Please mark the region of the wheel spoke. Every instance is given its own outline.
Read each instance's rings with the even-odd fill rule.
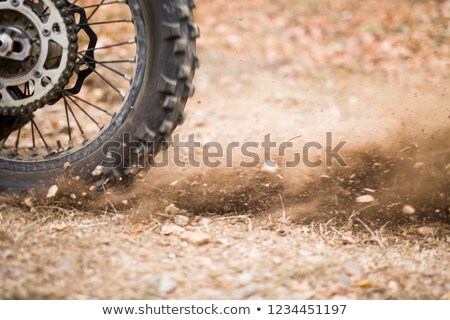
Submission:
[[[21,132],[21,128],[19,128],[18,131],[15,143],[15,149],[14,149],[16,153],[18,153],[20,141]]]
[[[110,111],[104,109],[77,96],[69,93],[68,92],[64,92],[64,95],[67,96],[71,96],[71,97],[81,101],[82,102],[110,116],[111,117],[115,116],[114,115],[113,113],[109,112]]]
[[[86,53],[86,52],[102,50],[116,47],[121,46],[134,44],[137,42],[133,39],[126,41],[117,43],[115,44],[108,45],[101,47],[93,48],[80,51],[78,51],[79,54]]]
[[[89,21],[92,17],[93,17],[100,7],[101,6],[104,4],[105,0],[101,0],[101,1],[95,8],[92,13],[88,16],[86,20],[87,20],[88,23]]]
[[[46,149],[50,154],[51,150],[51,149],[47,143],[41,131],[33,119],[31,119],[32,126],[34,126],[34,127],[38,133]]]
[[[69,108],[66,100],[64,96],[64,104],[66,119],[68,133],[69,141],[69,148],[71,148],[73,147],[72,132],[70,120],[68,108]]]
[[[86,66],[90,69],[98,76],[107,84],[123,98],[125,97],[125,94],[116,87],[107,79],[92,67],[88,64],[86,62],[82,57],[79,57],[80,60],[84,62]]]
[[[132,78],[129,76],[101,62],[97,61],[96,60],[84,55],[83,54],[83,58],[96,63],[118,75],[131,82]]]
[[[84,23],[78,24],[78,26],[93,26],[109,24],[124,23],[130,23],[134,22],[130,19],[117,19],[119,20],[103,21],[98,22]]]
[[[68,109],[76,123],[79,130],[81,134],[83,139],[83,143],[85,143],[89,140],[88,139],[86,135],[79,122],[79,121],[75,115],[70,105],[67,101],[66,97],[64,96],[63,98],[65,102],[66,106],[67,104]]]
[[[75,101],[69,96],[66,97],[70,100],[71,100],[74,105],[87,116],[90,120],[96,124],[96,125],[100,130],[103,129],[103,126],[96,121],[89,113],[85,110]]]

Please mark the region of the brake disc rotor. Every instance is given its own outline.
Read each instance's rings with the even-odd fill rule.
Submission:
[[[18,115],[32,112],[42,107],[59,96],[73,73],[78,50],[75,20],[63,0],[9,0],[0,2],[0,30],[4,31],[3,35],[8,36],[5,30],[8,30],[9,34],[14,33],[30,40],[31,47],[27,56],[23,61],[11,60],[7,55],[0,58],[0,115]]]

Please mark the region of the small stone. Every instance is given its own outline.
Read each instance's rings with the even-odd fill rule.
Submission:
[[[434,231],[435,230],[431,227],[421,227],[417,229],[417,233],[423,236],[428,236],[433,235]]]
[[[66,169],[66,170],[70,168],[71,166],[71,164],[67,162],[64,164],[64,169]]]
[[[47,196],[47,199],[54,198],[56,195],[59,189],[57,185],[54,185],[49,188],[46,198]]]
[[[180,209],[175,206],[176,205],[172,204],[167,207],[166,206],[165,213],[166,213],[170,215],[176,215],[180,213]]]
[[[389,281],[387,286],[389,290],[390,290],[394,292],[398,292],[400,289],[400,285],[397,281],[393,280],[392,280],[390,281]]]
[[[159,281],[158,291],[159,295],[164,297],[165,296],[173,292],[177,289],[177,284],[175,280],[169,275],[162,275]]]
[[[74,200],[78,199],[77,198],[77,197],[73,192],[71,195],[70,193],[70,198]]]
[[[12,251],[8,249],[9,250],[5,250],[2,255],[4,260],[10,259],[14,257],[14,255]]]
[[[25,205],[31,208],[33,207],[33,203],[32,198],[26,198],[24,201]]]
[[[174,235],[178,235],[178,236],[186,232],[186,230],[176,225],[164,225],[161,230],[161,234],[166,235],[164,236]]]
[[[210,237],[208,234],[201,232],[197,232],[189,231],[187,232],[186,232],[181,235],[181,239],[191,244],[192,245],[199,246],[204,245],[210,242]]]
[[[95,176],[99,176],[101,175],[103,171],[103,167],[101,166],[97,166],[93,172],[92,171],[92,176],[97,177]]]
[[[129,203],[129,201],[127,200],[123,200],[122,203],[123,205],[127,206]]]
[[[355,199],[356,203],[371,203],[375,201],[375,198],[373,196],[369,195],[363,195],[365,196],[361,196]]]
[[[54,224],[51,226],[51,230],[54,231],[59,232],[63,231],[69,227],[67,224],[63,223],[59,224]]]
[[[203,217],[203,218],[200,219],[199,224],[199,225],[203,226],[207,226],[211,224],[212,220],[213,219]]]
[[[179,226],[184,227],[188,225],[189,223],[189,218],[186,216],[180,215],[176,215],[174,218],[174,223],[178,225]]]
[[[421,162],[418,162],[414,164],[414,168],[418,170],[420,170],[424,168],[425,164]]]
[[[411,215],[415,214],[416,211],[415,208],[410,205],[405,205],[402,210],[403,213],[407,215]]]
[[[125,220],[125,216],[122,214],[117,214],[112,217],[112,223],[116,225],[117,225],[124,221]]]
[[[131,232],[134,234],[142,233],[144,230],[144,228],[142,224],[137,223],[135,224],[131,227]]]

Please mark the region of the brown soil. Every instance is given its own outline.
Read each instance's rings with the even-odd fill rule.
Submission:
[[[168,168],[152,169],[129,188],[106,188],[104,192],[61,190],[57,198],[50,201],[6,197],[0,198],[0,298],[41,299],[152,299],[156,298],[191,299],[450,299],[450,179],[448,75],[439,72],[437,65],[449,65],[448,56],[438,54],[428,62],[426,52],[419,50],[415,66],[375,54],[376,60],[365,56],[365,50],[359,51],[362,68],[344,52],[340,57],[341,65],[331,64],[328,70],[322,59],[332,58],[323,38],[309,48],[305,65],[294,58],[302,52],[296,38],[280,36],[268,44],[263,39],[268,23],[290,31],[296,20],[288,14],[288,1],[279,1],[258,11],[254,8],[262,1],[215,1],[200,5],[198,14],[204,33],[200,48],[202,67],[196,79],[198,92],[188,105],[188,121],[178,132],[184,137],[194,132],[200,141],[218,141],[222,143],[253,141],[261,142],[267,132],[280,142],[296,137],[295,145],[314,140],[323,142],[327,131],[333,132],[336,139],[348,141],[343,153],[349,167],[280,169],[275,173],[258,168],[177,168],[172,162]],[[305,26],[337,26],[346,29],[334,20],[346,8],[333,8],[328,15],[321,15],[321,7],[304,0],[298,10],[305,15]],[[412,10],[391,24],[408,24],[420,10],[439,20],[439,9],[446,3],[434,2],[437,7],[413,1]],[[208,236],[207,244],[195,245],[180,234],[190,230]],[[362,7],[349,0],[354,17],[370,12],[371,1]],[[190,224],[177,229],[172,226],[181,219],[175,215],[188,216]],[[325,53],[315,63],[309,59],[321,46]],[[392,23],[374,16],[371,26]],[[373,196],[370,203],[355,203],[360,196]],[[394,41],[391,28],[386,28],[386,41]],[[411,44],[422,39],[413,33],[410,37]],[[286,59],[271,56],[271,49]],[[165,227],[176,229],[168,236]],[[353,70],[341,66],[355,63]],[[280,50],[279,38],[286,42]],[[387,3],[385,9],[389,13],[392,8]],[[443,43],[439,50],[449,50]],[[375,37],[374,48],[381,40]],[[285,159],[277,158],[280,167]],[[225,9],[225,14],[212,13]]]

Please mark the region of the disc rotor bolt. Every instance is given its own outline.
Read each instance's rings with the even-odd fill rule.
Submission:
[[[43,31],[43,35],[45,36],[49,36],[51,32],[50,31],[48,28],[44,28]]]
[[[20,2],[19,4],[19,0],[11,0],[11,4],[15,7],[19,6]]]
[[[36,78],[38,78],[42,77],[42,72],[38,70],[34,72],[36,73],[34,74]]]

